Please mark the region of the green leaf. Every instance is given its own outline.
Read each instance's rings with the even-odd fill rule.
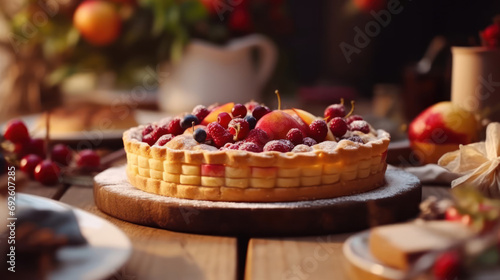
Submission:
[[[208,12],[201,2],[201,1],[194,0],[190,0],[182,3],[180,8],[181,8],[182,20],[189,24],[195,23],[202,20],[206,19],[208,16]]]

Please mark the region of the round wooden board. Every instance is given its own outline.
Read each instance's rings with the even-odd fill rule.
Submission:
[[[158,227],[175,231],[204,234],[239,236],[282,236],[315,235],[362,230],[371,226],[396,222],[414,217],[419,211],[418,207],[421,200],[421,184],[415,176],[400,170],[386,170],[386,185],[371,192],[343,197],[308,201],[271,203],[216,202],[181,199],[161,196],[144,192],[133,187],[126,179],[125,166],[107,169],[95,177],[94,192],[95,203],[100,210],[114,217],[137,224]]]

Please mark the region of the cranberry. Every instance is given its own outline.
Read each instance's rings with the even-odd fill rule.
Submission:
[[[27,142],[30,138],[30,136],[27,128],[24,123],[20,120],[19,119],[16,119],[9,121],[6,126],[4,132],[4,138],[14,143],[18,143]]]
[[[247,109],[244,105],[240,104],[235,104],[231,111],[233,118],[244,118],[247,114]]]
[[[34,154],[30,154],[23,157],[20,162],[20,169],[27,174],[32,178],[34,178],[34,171],[37,165],[44,160],[39,156]]]
[[[253,117],[258,121],[261,118],[265,115],[271,112],[271,111],[268,107],[264,106],[256,106],[252,112]]]
[[[220,112],[217,118],[217,122],[223,127],[227,129],[230,121],[232,120],[232,118],[230,114],[226,112]]]
[[[60,164],[64,166],[68,166],[72,160],[72,151],[67,145],[61,144],[57,144],[52,148],[51,155],[51,159],[55,162]]]
[[[95,151],[88,149],[87,150],[83,150],[79,152],[77,158],[77,162],[76,162],[78,167],[91,168],[95,168],[99,166],[100,164],[100,158]]]
[[[54,185],[58,183],[60,179],[60,170],[58,166],[53,161],[49,160],[43,160],[35,167],[34,172],[34,176],[37,181],[44,185]]]
[[[332,133],[335,137],[340,137],[344,136],[348,129],[348,127],[345,121],[340,117],[334,117],[329,123],[329,127]]]

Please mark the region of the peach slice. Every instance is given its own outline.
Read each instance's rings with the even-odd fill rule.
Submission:
[[[233,103],[235,102],[231,102],[217,107],[212,110],[201,122],[202,125],[207,125],[217,120],[218,115],[223,112],[230,113],[235,104]]]
[[[307,135],[308,127],[307,125],[299,123],[294,117],[281,110],[275,110],[265,115],[257,122],[256,127],[265,131],[269,136],[273,140],[286,139],[286,135],[291,128],[297,128],[301,130],[304,135]]]
[[[203,176],[220,177],[224,177],[225,175],[225,166],[221,164],[202,164],[201,167],[201,175]]]

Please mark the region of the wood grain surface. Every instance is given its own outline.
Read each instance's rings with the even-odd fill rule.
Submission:
[[[251,239],[249,243],[246,265],[245,276],[245,280],[269,280],[273,279],[290,280],[303,280],[307,279],[324,280],[329,280],[368,279],[363,277],[359,278],[360,272],[354,270],[342,253],[343,242],[351,235],[356,232],[348,234],[343,234],[298,238],[267,238]],[[439,198],[449,197],[449,188],[445,187],[423,187],[423,200],[431,195],[435,196]]]
[[[117,274],[129,277],[124,279],[188,279],[227,280],[236,278],[237,245],[235,238],[195,235],[172,232],[166,230],[136,225],[113,218],[101,212],[94,204],[91,188],[72,187],[62,196],[61,201],[70,205],[75,206],[100,216],[116,225],[125,232],[130,239],[134,247],[132,256],[128,263]]]

